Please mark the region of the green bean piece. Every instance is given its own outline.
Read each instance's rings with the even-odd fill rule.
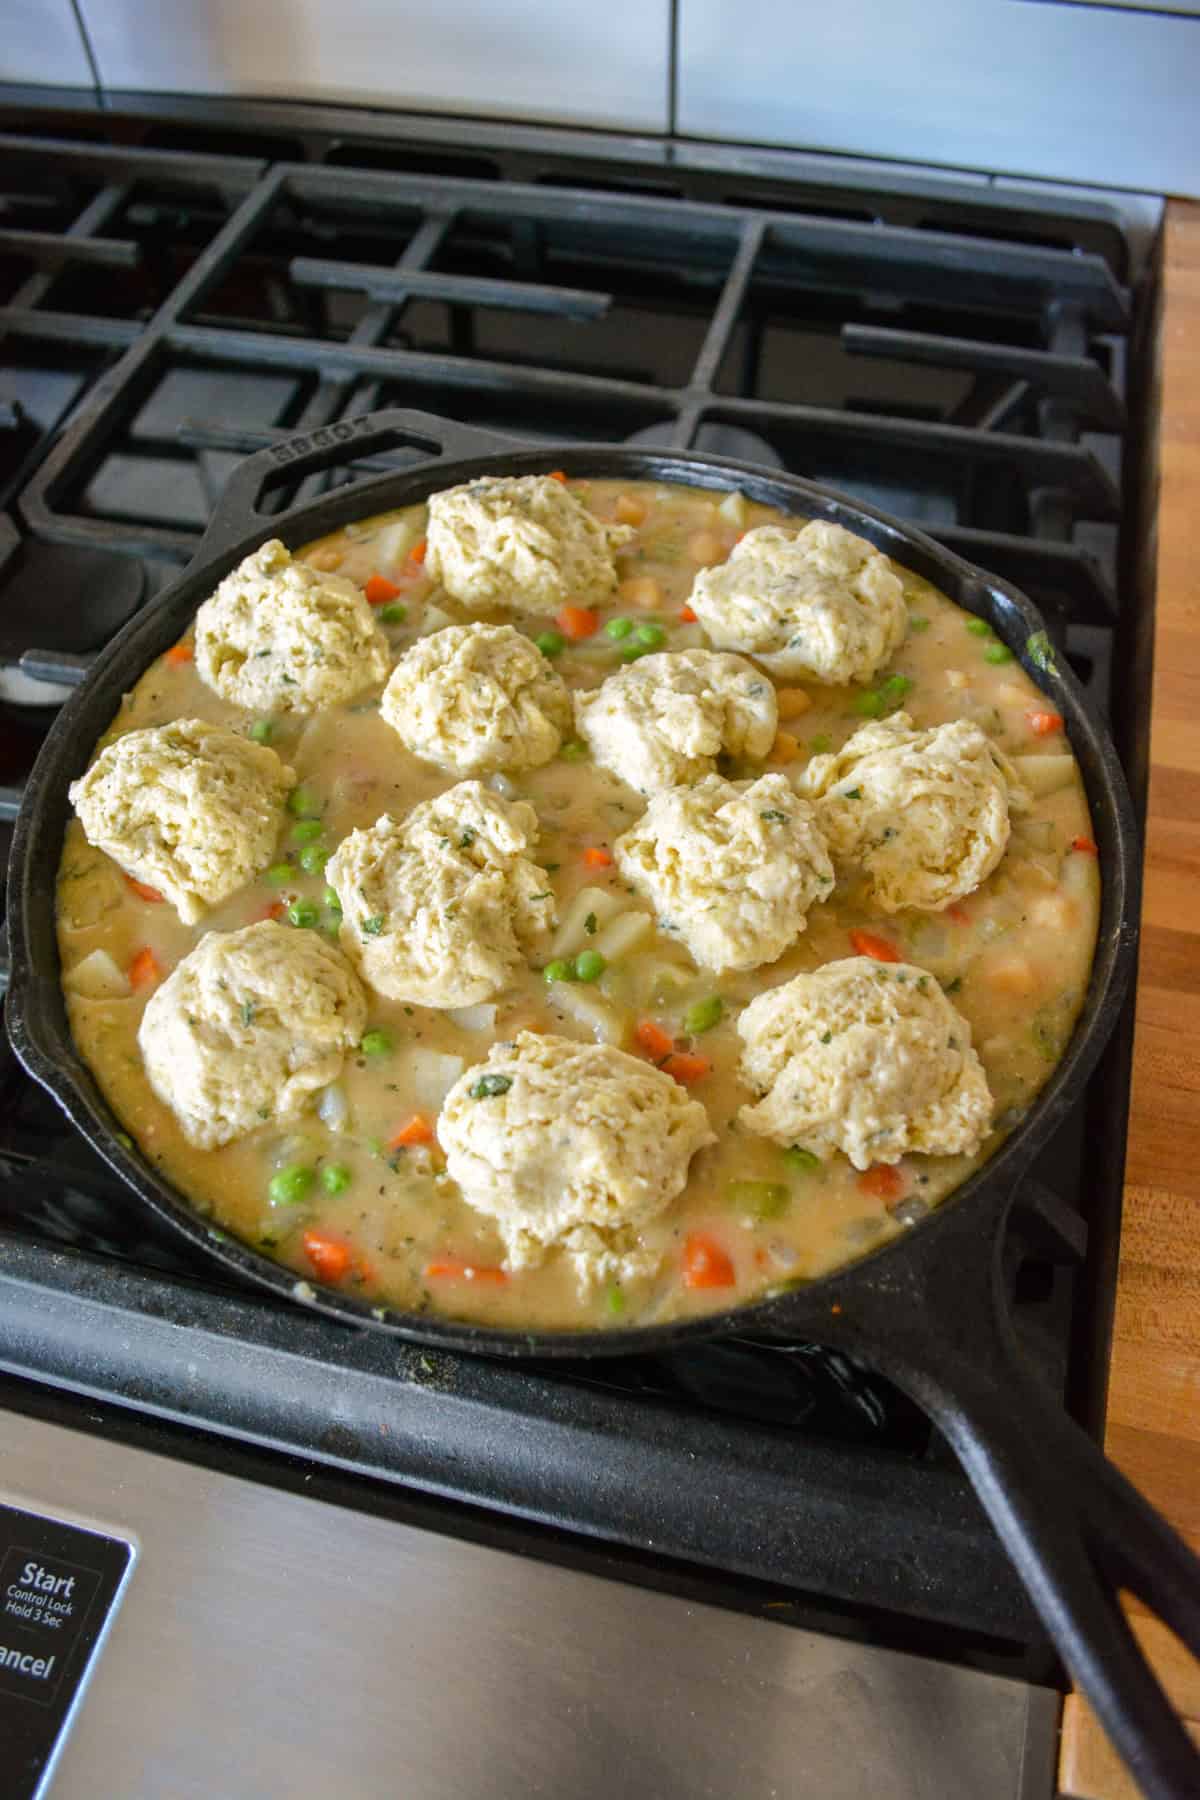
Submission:
[[[726,1184],[726,1197],[731,1206],[760,1220],[778,1217],[788,1208],[792,1194],[787,1184],[758,1180],[734,1180]]]
[[[273,1206],[293,1205],[302,1202],[310,1192],[315,1179],[315,1171],[310,1165],[290,1164],[279,1170],[271,1179],[268,1190],[270,1202]]]
[[[599,979],[607,966],[605,957],[593,948],[581,952],[575,957],[574,968],[575,978],[582,982],[593,982]]]
[[[714,1028],[720,1021],[724,1012],[724,1001],[720,995],[711,995],[691,1005],[685,1013],[683,1022],[685,1032],[691,1035],[700,1035]]]
[[[321,1171],[321,1182],[326,1192],[335,1196],[345,1191],[351,1183],[352,1177],[350,1169],[345,1164],[333,1163],[324,1165]]]

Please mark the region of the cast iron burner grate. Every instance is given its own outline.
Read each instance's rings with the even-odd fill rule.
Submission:
[[[0,509],[0,815],[14,804],[47,716],[2,686],[27,648],[89,652],[147,589],[153,593],[194,550],[228,469],[241,454],[385,404],[420,407],[539,441],[631,440],[757,457],[888,508],[1029,591],[1100,706],[1136,732],[1144,709],[1127,643],[1131,408],[1139,298],[1157,214],[1152,204],[774,152],[754,153],[528,128],[180,101],[173,120],[112,118],[88,141],[47,115],[35,133],[0,135]],[[922,1413],[872,1372],[825,1348],[730,1339],[667,1356],[519,1367],[413,1349],[230,1286],[160,1233],[0,1044],[0,1368],[222,1434],[806,1593],[818,1601],[926,1622],[1046,1672],[1043,1635],[956,1467]],[[1126,1096],[1120,1044],[1040,1163],[1015,1217],[1008,1272],[1022,1334],[1047,1379],[1095,1416],[1084,1375],[1106,1335]],[[22,625],[43,557],[80,557],[70,619]],[[354,480],[353,465],[316,481]]]

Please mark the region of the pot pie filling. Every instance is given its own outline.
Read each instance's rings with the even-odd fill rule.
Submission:
[[[154,662],[127,696],[74,794],[56,896],[63,983],[73,1036],[129,1139],[208,1221],[294,1271],[300,1299],[323,1283],[371,1304],[529,1330],[622,1327],[719,1311],[826,1273],[906,1231],[990,1156],[1019,1123],[1064,1052],[1086,995],[1099,918],[1098,856],[1080,774],[1060,717],[988,625],[853,534],[726,494],[646,482],[540,477],[470,483],[292,549],[266,544],[224,580],[187,637]],[[180,745],[223,755],[224,787],[198,764],[189,781]],[[204,873],[160,891],[144,875],[182,862]],[[170,805],[148,805],[137,784],[170,779]]]

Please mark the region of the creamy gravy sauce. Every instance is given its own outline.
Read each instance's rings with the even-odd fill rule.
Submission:
[[[901,1233],[991,1154],[1018,1122],[1064,1050],[1086,993],[1099,916],[1099,874],[1082,782],[1062,730],[1046,723],[1051,705],[990,635],[927,583],[901,569],[911,616],[908,637],[870,692],[797,684],[782,698],[781,737],[766,764],[728,770],[733,776],[792,766],[845,741],[873,707],[890,710],[889,674],[911,681],[902,703],[920,728],[967,715],[1012,757],[1039,756],[1034,811],[1017,819],[1006,856],[985,884],[950,913],[879,915],[845,882],[810,913],[807,933],[774,965],[717,979],[696,970],[681,945],[655,930],[636,950],[612,960],[597,984],[548,985],[535,968],[498,999],[491,1024],[371,997],[369,1053],[348,1056],[341,1084],[347,1117],[339,1130],[312,1114],[287,1131],[272,1124],[216,1152],[192,1148],[146,1081],[135,1036],[151,986],[116,1001],[67,996],[72,1032],[127,1134],[203,1215],[312,1282],[321,1276],[304,1236],[315,1231],[350,1251],[338,1285],[374,1303],[526,1328],[593,1328],[703,1314],[828,1271]],[[636,1026],[651,1019],[713,1065],[691,1091],[705,1104],[719,1143],[695,1158],[687,1190],[641,1236],[662,1258],[655,1278],[580,1294],[567,1260],[552,1253],[542,1268],[506,1276],[495,1228],[461,1201],[435,1144],[395,1145],[414,1113],[432,1118],[459,1065],[483,1060],[491,1043],[527,1026],[586,1039],[602,1033],[636,1052]],[[761,989],[853,952],[848,933],[866,927],[938,977],[970,1024],[996,1103],[996,1128],[979,1158],[906,1157],[895,1171],[856,1172],[842,1156],[799,1157],[737,1128],[736,1110],[753,1095],[737,1080],[737,1013]],[[57,891],[59,938],[64,974],[100,946],[124,969],[147,947],[168,973],[207,930],[235,929],[298,901],[310,901],[317,927],[337,932],[322,876],[299,867],[305,840],[332,850],[347,832],[444,790],[454,779],[410,756],[377,714],[378,689],[297,722],[270,721],[270,741],[313,797],[320,837],[288,816],[276,855],[291,872],[257,879],[191,929],[165,904],[141,898],[73,821],[67,832]],[[783,517],[770,509],[678,487],[599,481],[570,484],[599,517],[636,523],[637,539],[617,557],[623,589],[600,617],[661,626],[668,649],[705,646],[700,625],[680,618],[697,568],[724,558],[742,531]],[[566,756],[503,785],[536,805],[543,827],[538,855],[557,894],[560,920],[585,885],[637,907],[614,867],[591,866],[584,852],[604,849],[642,813],[643,799],[570,746]],[[425,632],[474,617],[440,592],[410,552],[423,536],[424,506],[361,522],[296,552],[363,585],[380,574],[401,590],[380,613],[396,654]],[[106,738],[189,715],[250,731],[256,721],[210,692],[188,661],[160,657],[126,698]],[[571,688],[593,686],[620,667],[629,642],[600,633],[558,654],[555,664]],[[294,1163],[345,1170],[349,1182],[333,1196],[317,1181],[301,1205],[271,1205],[271,1176]],[[717,1241],[733,1266],[734,1285],[691,1287],[684,1280],[684,1241],[698,1231]],[[689,1041],[684,1021],[689,1008],[718,994],[725,1004],[720,1023]],[[555,622],[523,617],[512,620],[533,637]]]

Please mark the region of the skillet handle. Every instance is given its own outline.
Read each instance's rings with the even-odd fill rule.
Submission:
[[[1026,1361],[1012,1328],[1001,1270],[1004,1212],[1000,1212],[990,1260],[980,1259],[980,1244],[961,1244],[959,1256],[933,1255],[914,1260],[902,1283],[847,1290],[835,1338],[848,1341],[927,1410],[951,1444],[1067,1667],[1149,1800],[1193,1800],[1200,1792],[1200,1755],[1146,1660],[1117,1600],[1123,1590],[1135,1595],[1200,1656],[1200,1560],[1073,1421]]]
[[[499,454],[519,447],[516,440],[416,410],[386,408],[280,440],[244,458],[232,469],[194,559],[198,564],[216,560],[271,517],[260,512],[259,503],[268,478],[282,471],[289,477],[313,473],[332,466],[357,461],[370,452],[408,446],[418,451],[422,460],[470,458]]]

